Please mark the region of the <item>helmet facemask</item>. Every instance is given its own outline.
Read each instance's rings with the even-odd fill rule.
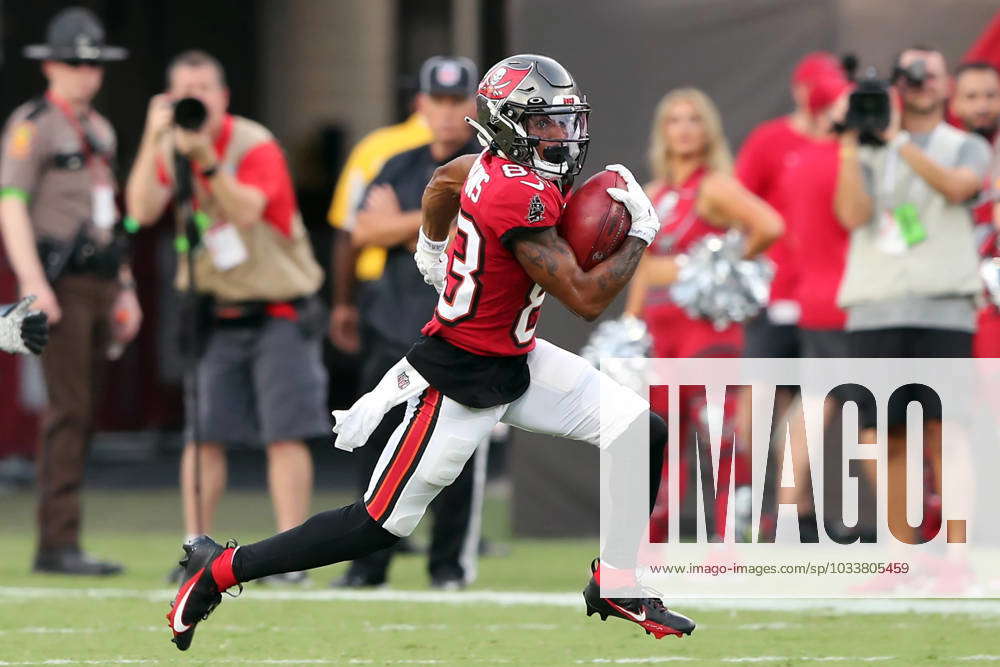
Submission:
[[[531,167],[544,177],[553,180],[575,176],[581,171],[586,158],[589,141],[588,123],[589,109],[580,110],[581,105],[561,105],[523,111],[514,128],[518,135],[514,140],[514,145],[527,148],[528,159],[521,163]]]

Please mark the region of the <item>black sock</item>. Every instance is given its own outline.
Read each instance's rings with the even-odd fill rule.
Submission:
[[[400,538],[378,525],[371,517],[362,500],[351,505],[314,515],[301,525],[258,542],[240,547],[233,558],[233,571],[238,581],[243,582],[275,574],[310,569],[357,558],[395,544]]]

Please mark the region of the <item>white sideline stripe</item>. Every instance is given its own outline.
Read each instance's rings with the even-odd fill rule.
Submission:
[[[818,662],[840,662],[863,663],[895,660],[896,656],[810,656],[800,657],[778,656],[758,656],[711,658],[696,658],[681,656],[655,656],[638,658],[599,658],[588,660],[577,660],[575,664],[655,664],[679,662],[692,663],[729,663]],[[341,660],[329,659],[218,658],[211,660],[212,664],[256,664],[279,665],[311,664],[318,665],[420,664],[445,664],[453,661],[434,659],[417,659],[381,660],[353,658]],[[176,659],[170,660],[110,658],[89,660],[55,659],[32,661],[0,661],[1,667],[26,666],[71,665],[143,665],[172,664],[185,661]],[[956,661],[1000,661],[1000,656],[994,655],[953,656]],[[504,659],[466,657],[465,663],[495,664],[511,662]]]
[[[764,656],[728,657],[720,658],[696,658],[681,656],[653,656],[655,657],[632,658],[619,658],[613,659],[603,658],[588,660],[577,660],[576,664],[654,664],[674,662],[707,662],[736,663],[808,662],[880,662],[895,659],[895,656],[875,656],[869,657],[847,656],[820,656],[816,657]]]
[[[330,659],[278,659],[256,658],[213,658],[210,664],[299,665],[307,664],[326,665],[342,665],[397,664],[401,665],[454,664],[454,662],[437,659],[397,659],[379,660],[358,658],[338,660]],[[112,658],[110,659],[52,659],[36,661],[0,661],[0,666],[83,665],[125,665],[188,664],[186,660],[178,659],[169,660]],[[481,663],[509,663],[510,661],[502,659],[479,659],[474,658],[465,660]]]
[[[875,599],[839,598],[823,600],[804,598],[679,599],[675,605],[680,609],[736,611],[815,611],[862,614],[914,613],[973,614],[980,616],[1000,616],[1000,599],[917,599],[897,598]],[[344,601],[365,602],[395,602],[425,604],[494,604],[504,606],[528,605],[578,608],[582,606],[581,593],[556,593],[481,591],[466,591],[446,592],[389,590],[367,591],[324,590],[308,591],[297,590],[281,591],[255,590],[247,595],[247,599],[316,602]],[[107,599],[125,598],[164,602],[173,599],[177,591],[170,589],[75,588],[47,587],[0,587],[0,599],[59,599],[74,598]]]
[[[575,664],[655,664],[679,662],[692,663],[729,663],[818,662],[842,662],[859,663],[880,662],[895,660],[896,656],[752,656],[713,658],[697,658],[681,656],[654,656],[637,658],[598,658],[587,660],[576,660]],[[444,664],[449,661],[434,659],[398,659],[380,660],[355,658],[351,659],[310,659],[218,658],[212,660],[212,664],[260,664],[275,665],[298,664],[333,665],[406,664]],[[178,659],[169,660],[147,659],[106,658],[89,660],[57,659],[30,661],[0,661],[0,667],[56,665],[122,665],[165,664],[178,663]],[[966,656],[953,656],[952,660],[967,662],[974,661],[999,662],[1000,655],[970,655]],[[488,664],[509,663],[506,659],[469,657],[464,658],[466,663]]]

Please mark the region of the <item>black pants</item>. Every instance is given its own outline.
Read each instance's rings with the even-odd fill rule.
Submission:
[[[801,350],[797,325],[782,325],[771,323],[766,310],[744,323],[744,343],[743,358],[795,358],[800,356]]]
[[[478,522],[479,518],[471,516],[475,486],[475,464],[477,453],[467,463],[456,481],[443,489],[429,507],[434,516],[428,566],[431,578],[464,579],[466,575],[461,558],[467,535],[473,520]],[[402,404],[388,412],[365,446],[353,451],[357,461],[358,486],[361,496],[365,493],[378,461],[392,434],[403,419],[406,405]],[[397,346],[387,344],[374,333],[368,338],[372,341],[362,371],[362,386],[366,392],[375,387],[382,377],[406,353]],[[352,561],[350,572],[373,582],[384,582],[395,549],[395,545]],[[474,553],[465,556],[474,558]]]
[[[972,356],[972,334],[966,331],[946,329],[910,327],[889,328],[855,331],[849,333],[850,356],[861,358],[967,358]],[[888,426],[906,425],[906,406],[911,400],[923,404],[923,417],[925,421],[930,420],[940,421],[942,417],[940,402],[933,400],[933,393],[925,387],[914,386],[888,414]],[[859,409],[863,427],[870,428],[877,426],[876,413],[869,404],[864,403]]]

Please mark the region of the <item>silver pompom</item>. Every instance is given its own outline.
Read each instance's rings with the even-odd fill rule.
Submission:
[[[643,320],[630,316],[624,316],[618,319],[603,322],[597,326],[581,351],[581,356],[594,366],[613,379],[637,392],[641,393],[646,385],[646,358],[652,349],[652,339]]]
[[[687,254],[678,258],[679,270],[677,279],[670,287],[671,298],[692,317],[708,319],[720,332],[734,322],[742,322],[754,316],[768,303],[774,270],[770,261],[764,257],[751,260],[743,259],[743,235],[731,229],[724,236],[714,235],[704,237],[691,247]]]
[[[614,357],[619,358],[638,357],[645,358],[649,354],[652,344],[652,339],[644,322],[636,317],[624,316],[618,319],[604,321],[597,326],[581,351],[581,356],[596,367],[600,367],[600,359]]]

